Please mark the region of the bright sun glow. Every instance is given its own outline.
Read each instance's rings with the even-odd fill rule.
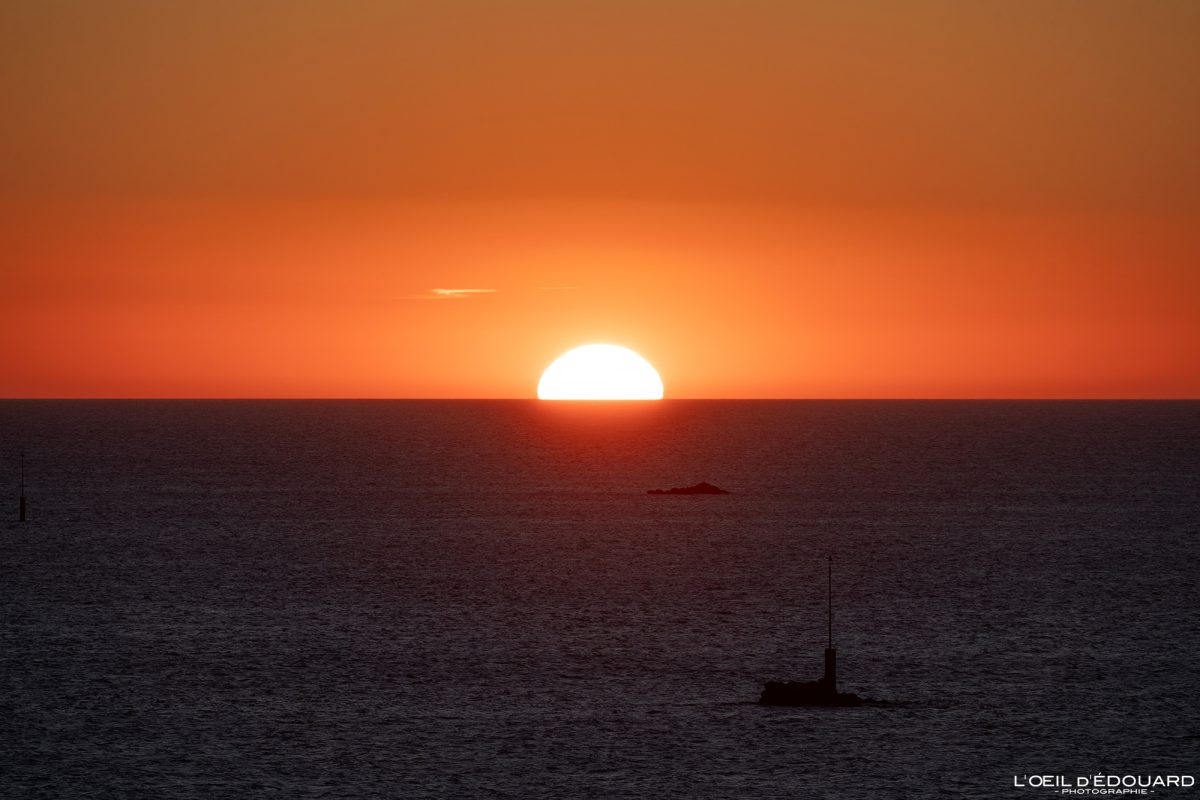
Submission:
[[[544,372],[539,382],[537,392],[539,399],[548,400],[660,400],[663,396],[663,384],[659,375],[652,365],[639,355],[628,348],[607,344],[590,344],[572,349],[553,362]]]

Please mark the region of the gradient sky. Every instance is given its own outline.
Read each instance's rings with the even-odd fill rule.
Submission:
[[[668,0],[149,2],[77,0],[8,0],[0,9],[0,264],[0,396],[17,397],[533,397],[540,371],[568,347],[601,340],[633,347],[661,370],[669,397],[1200,397],[1200,3],[1141,1],[847,2]]]

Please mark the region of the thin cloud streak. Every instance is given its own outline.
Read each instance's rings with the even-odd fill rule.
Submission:
[[[456,288],[452,289],[440,288],[435,288],[431,290],[433,294],[441,297],[454,298],[460,298],[475,294],[482,294],[495,293],[499,290],[487,288]]]
[[[456,300],[465,299],[475,295],[496,293],[500,290],[487,288],[433,288],[426,294],[405,297],[401,299],[414,300]]]

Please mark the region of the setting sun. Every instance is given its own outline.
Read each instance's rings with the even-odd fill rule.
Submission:
[[[572,349],[554,361],[544,372],[538,385],[537,394],[541,400],[658,400],[663,398],[663,383],[658,373],[650,363],[629,348],[608,344],[590,344]]]

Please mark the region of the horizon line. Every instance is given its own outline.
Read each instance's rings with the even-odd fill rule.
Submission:
[[[143,401],[172,402],[458,402],[532,402],[569,405],[576,404],[651,404],[661,402],[881,402],[1191,402],[1200,401],[1200,396],[1118,396],[1090,397],[1054,396],[919,396],[869,397],[840,396],[836,397],[666,397],[655,400],[590,399],[546,400],[535,397],[407,397],[385,396],[133,396],[14,396],[0,397],[0,402],[39,402],[43,401],[64,402],[130,402]]]

